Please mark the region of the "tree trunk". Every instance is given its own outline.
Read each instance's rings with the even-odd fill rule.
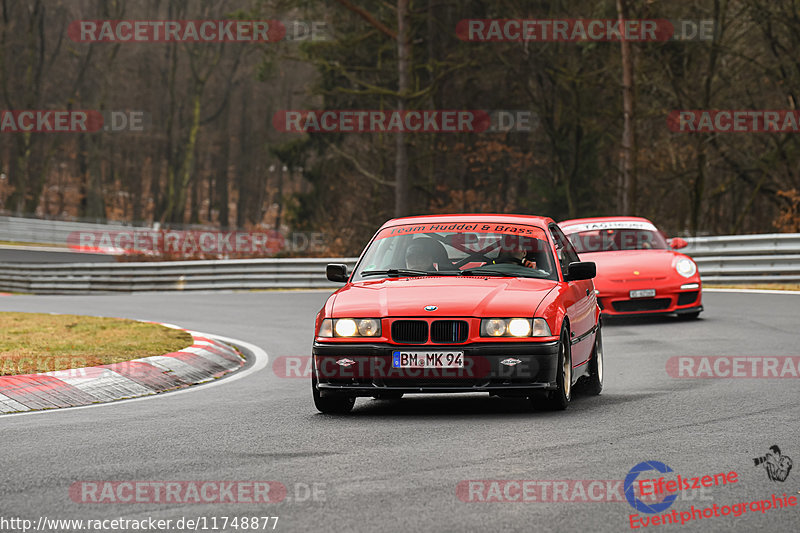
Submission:
[[[408,22],[409,0],[398,0],[397,5],[398,32],[397,36],[398,50],[398,112],[402,115],[406,106],[406,98],[409,88],[409,69],[411,44],[409,39]],[[396,135],[395,198],[395,216],[400,217],[409,213],[408,155],[404,132],[398,131]]]
[[[623,105],[624,122],[620,156],[620,185],[618,210],[620,214],[631,215],[636,213],[637,166],[636,155],[635,102],[634,68],[630,42],[624,39],[620,41],[621,49],[622,71]],[[621,22],[629,17],[628,0],[616,0],[618,16]]]

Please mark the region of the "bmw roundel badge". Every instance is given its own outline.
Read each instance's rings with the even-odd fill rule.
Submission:
[[[438,309],[438,307],[434,305],[428,305],[424,307],[424,310],[429,311],[434,311]]]

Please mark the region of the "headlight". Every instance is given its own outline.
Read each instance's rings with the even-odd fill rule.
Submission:
[[[542,318],[529,319],[519,318],[493,318],[481,320],[481,336],[486,337],[529,337],[552,336],[547,322]]]
[[[496,336],[502,336],[506,334],[507,328],[507,321],[503,319],[491,319],[487,320],[482,320],[482,335],[495,337]]]
[[[335,321],[334,330],[337,336],[348,337],[355,336],[358,331],[357,325],[354,319],[340,319]]]
[[[692,277],[697,272],[697,268],[695,263],[691,259],[685,258],[681,258],[675,265],[676,270],[681,276],[686,277]]]
[[[531,321],[526,319],[521,319],[517,318],[509,321],[508,326],[508,331],[510,335],[517,337],[521,337],[528,336],[530,333],[532,328]]]
[[[368,319],[360,318],[356,319],[348,318],[343,318],[339,319],[323,319],[318,335],[320,337],[356,337],[360,336],[367,337],[376,337],[381,335],[381,325],[379,319]]]

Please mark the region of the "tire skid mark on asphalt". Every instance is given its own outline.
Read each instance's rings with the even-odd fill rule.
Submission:
[[[233,348],[202,333],[187,331],[193,338],[193,344],[184,351],[100,366],[32,374],[9,376],[0,376],[0,414],[17,413],[81,406],[151,395],[161,392],[176,390],[215,379],[242,367],[246,363]]]

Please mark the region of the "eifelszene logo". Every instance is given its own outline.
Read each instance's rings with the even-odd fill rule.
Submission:
[[[780,449],[776,444],[769,448],[770,451],[763,456],[759,457],[753,459],[755,466],[763,465],[767,473],[768,478],[772,481],[777,481],[784,482],[788,476],[793,465],[791,458],[785,455],[782,455]]]
[[[638,498],[635,493],[635,484],[640,473],[654,470],[661,473],[666,473],[674,471],[670,467],[659,461],[645,461],[634,466],[627,475],[624,481],[624,493],[627,500],[632,507],[638,511],[651,514],[659,513],[669,508],[677,498],[677,494],[671,494],[665,497],[662,501],[654,503],[650,502],[645,502]]]

